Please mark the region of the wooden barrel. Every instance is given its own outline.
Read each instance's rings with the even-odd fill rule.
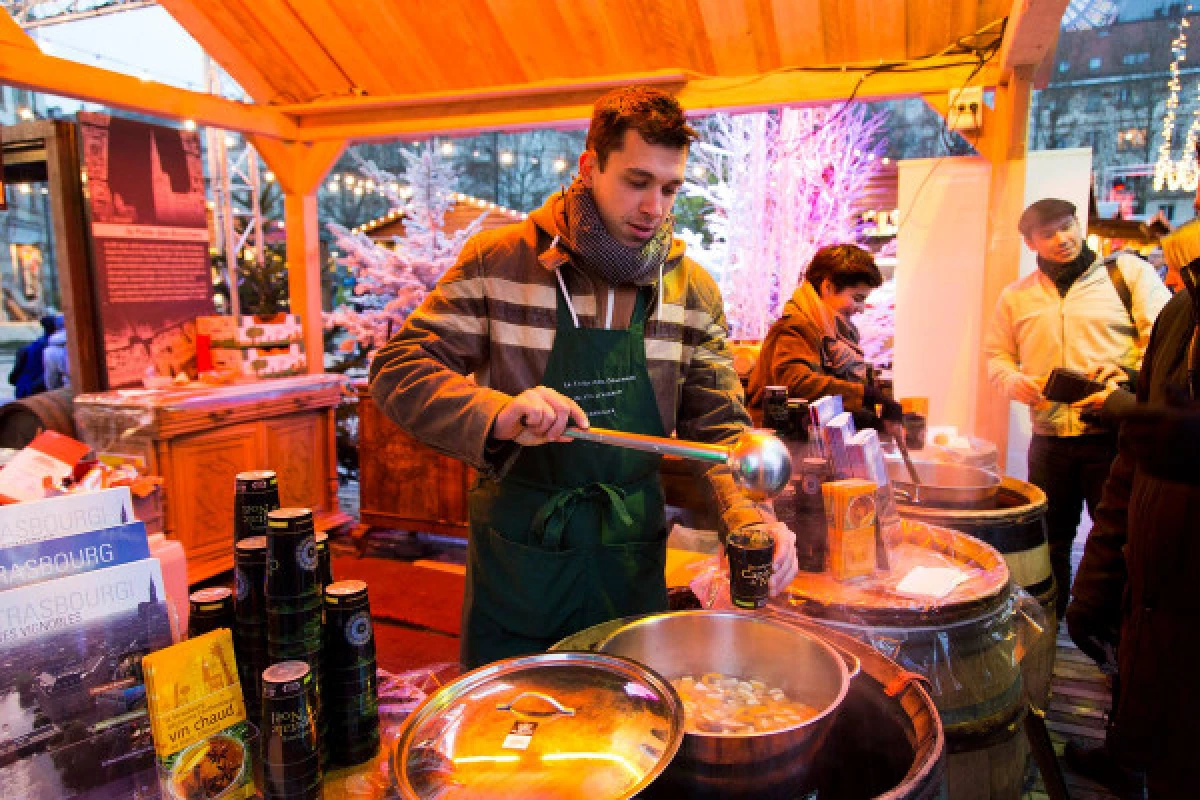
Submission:
[[[992,507],[972,509],[931,507],[902,504],[898,507],[902,517],[957,530],[988,543],[1003,555],[1013,579],[1038,601],[1046,617],[1045,633],[1034,642],[1022,661],[1022,668],[1030,700],[1039,707],[1044,709],[1048,700],[1056,650],[1057,621],[1056,610],[1057,589],[1050,564],[1045,519],[1047,500],[1044,492],[1032,484],[1005,476]]]
[[[52,430],[77,439],[73,415],[73,405],[74,391],[68,387],[37,394],[11,402],[0,408],[0,447],[18,449],[26,447],[41,430]]]
[[[891,543],[892,572],[857,583],[839,583],[826,574],[802,573],[789,589],[789,608],[870,645],[903,668],[924,677],[944,725],[947,744],[947,782],[950,799],[1015,800],[1020,797],[1027,755],[1020,728],[1026,711],[1022,675],[1014,653],[1016,624],[1009,570],[1001,554],[987,544],[957,531],[904,519],[899,539]],[[969,577],[941,599],[922,601],[900,593],[896,586],[916,566],[950,566],[964,571]]]

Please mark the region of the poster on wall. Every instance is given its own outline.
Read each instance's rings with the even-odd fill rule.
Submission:
[[[96,273],[97,308],[103,341],[105,383],[110,388],[140,385],[150,370],[169,377],[195,366],[195,317],[213,313],[203,168],[199,134],[101,114],[82,112],[78,114]]]
[[[10,255],[15,277],[14,285],[21,302],[24,306],[42,306],[43,252],[39,244],[10,244]]]

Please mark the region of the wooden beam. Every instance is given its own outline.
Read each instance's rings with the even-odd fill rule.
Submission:
[[[0,43],[16,46],[28,50],[39,51],[38,46],[16,22],[6,10],[0,9]]]
[[[324,349],[321,281],[322,275],[316,195],[319,186],[344,149],[346,141],[325,141],[314,143],[288,142],[252,135],[249,140],[272,171],[285,193],[285,223],[290,304],[291,312],[301,316],[308,372],[319,373],[324,371]]]
[[[22,88],[79,99],[168,119],[186,120],[227,130],[296,139],[294,124],[282,114],[274,110],[231,101],[214,95],[186,90],[50,56],[7,44],[0,44],[0,83]]]
[[[300,194],[311,194],[315,192],[346,146],[345,140],[334,140],[315,142],[283,141],[269,137],[250,135],[249,139],[274,174],[285,193]]]
[[[985,110],[983,131],[976,148],[992,165],[983,288],[979,310],[984,321],[978,346],[982,350],[995,306],[1003,289],[1018,277],[1022,240],[1016,226],[1024,204],[1028,116],[1033,66],[1025,65],[1015,69],[1008,82],[996,88],[994,109]],[[1008,399],[992,391],[987,376],[986,359],[982,359],[975,406],[975,435],[996,443],[1002,469],[1007,451],[1010,408]]]
[[[159,4],[192,36],[205,52],[212,58],[258,103],[268,103],[279,99],[279,92],[241,49],[230,40],[226,32],[213,23],[201,10],[203,5],[192,0],[159,0]]]
[[[1056,47],[1063,16],[1070,0],[1013,0],[999,56],[1001,72],[1007,75],[1017,68],[1025,66],[1036,67],[1053,54]]]
[[[584,83],[513,86],[472,93],[443,93],[386,98],[362,98],[280,107],[281,111],[295,116],[300,132],[295,138],[308,140],[345,139],[353,141],[512,129],[530,129],[589,119],[595,99],[614,86],[651,83],[674,93],[689,112],[827,104],[848,98],[857,88],[856,100],[871,100],[944,93],[961,87],[977,65],[963,58],[948,57],[920,62],[924,69],[867,74],[862,69],[831,72],[795,71],[727,78],[690,78],[674,71],[620,76]],[[972,82],[974,86],[995,86],[1000,74],[993,68],[983,68]]]

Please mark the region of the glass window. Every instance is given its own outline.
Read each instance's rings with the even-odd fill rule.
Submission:
[[[1088,65],[1089,70],[1095,71],[1100,69],[1102,65],[1102,58],[1097,56],[1098,57],[1093,57],[1089,60]]]

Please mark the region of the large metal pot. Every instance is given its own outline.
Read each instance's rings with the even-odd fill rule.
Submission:
[[[918,487],[913,484],[911,476],[902,460],[888,457],[886,461],[889,475],[897,498],[903,503],[941,507],[969,507],[989,503],[995,498],[1001,483],[1001,477],[996,473],[970,465],[918,460],[913,461],[914,466],[922,484]]]
[[[802,788],[819,749],[849,688],[851,678],[860,671],[857,657],[841,653],[825,640],[760,614],[737,612],[692,611],[648,616],[619,629],[598,645],[597,652],[622,656],[642,664],[669,681],[689,674],[696,676],[711,672],[759,680],[783,690],[789,699],[818,708],[818,715],[804,723],[773,731],[743,734],[714,734],[686,731],[679,752],[663,779],[694,797],[731,791],[777,791],[783,787]],[[749,776],[745,765],[755,765]]]

